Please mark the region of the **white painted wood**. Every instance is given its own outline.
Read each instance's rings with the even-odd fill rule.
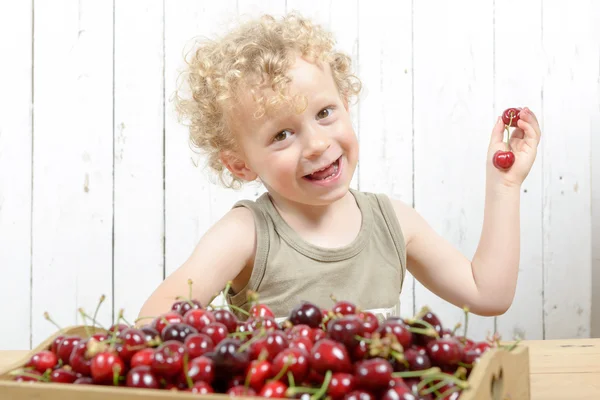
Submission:
[[[412,35],[411,4],[407,2],[390,3],[386,13],[381,14],[380,9],[362,3],[358,3],[359,17],[359,51],[358,55],[360,76],[363,86],[358,116],[358,124],[361,132],[359,182],[360,188],[364,191],[385,193],[392,198],[398,199],[409,205],[413,204],[412,191],[413,156],[412,158],[413,133],[412,114],[413,107],[412,96]],[[414,279],[409,272],[404,281],[401,297],[401,316],[414,316],[413,288]]]
[[[179,122],[171,99],[178,87],[184,83],[179,76],[185,67],[184,58],[189,51],[195,48],[194,38],[202,39],[221,32],[225,27],[235,21],[237,10],[236,0],[219,1],[191,1],[165,2],[165,94],[167,101],[165,107],[165,217],[166,221],[165,232],[166,237],[165,248],[165,270],[167,276],[180,266],[189,256],[201,237],[213,223],[211,193],[214,185],[211,181],[212,173],[205,167],[205,157],[190,149],[188,128]]]
[[[591,197],[590,155],[591,135],[598,135],[598,131],[592,131],[593,123],[598,121],[600,91],[598,86],[600,37],[597,27],[600,10],[597,2],[591,0],[572,3],[566,8],[544,6],[542,15],[543,47],[547,64],[544,79],[543,108],[543,123],[546,129],[543,141],[543,163],[544,190],[543,205],[544,287],[545,339],[580,337],[588,337],[590,333],[591,303]]]
[[[485,188],[485,163],[490,134],[495,121],[492,105],[493,87],[493,37],[493,0],[469,2],[468,12],[452,3],[440,0],[433,2],[414,2],[414,67],[415,93],[414,104],[415,122],[414,185],[415,207],[438,233],[471,259],[479,242],[483,215]],[[445,302],[418,283],[415,288],[415,305],[417,310],[428,304],[441,318],[444,325],[450,328],[463,320],[462,309]],[[469,335],[481,339],[494,330],[494,319],[473,316],[469,320]]]
[[[124,309],[126,320],[132,324],[145,300],[162,281],[164,272],[163,257],[164,220],[163,199],[163,0],[145,1],[137,0],[133,2],[115,2],[115,11],[115,64],[114,175],[115,179],[114,198],[114,312],[117,317],[120,309]],[[137,29],[130,29],[133,24]]]
[[[542,8],[541,1],[522,2],[512,0],[495,3],[494,21],[495,33],[494,115],[499,116],[506,108],[528,106],[542,120],[542,106],[541,102],[543,70],[541,42],[541,16]],[[543,318],[532,318],[533,314],[541,317],[543,308],[542,265],[542,213],[540,212],[542,204],[542,161],[541,150],[534,165],[522,187],[521,202],[521,251],[518,284],[513,304],[506,314],[497,318],[496,328],[503,338],[510,340],[516,336],[526,339],[539,339],[543,337]]]
[[[287,0],[286,12],[291,12],[295,11],[306,17],[311,18],[315,24],[319,24],[330,30],[333,34],[336,41],[336,45],[338,49],[347,53],[352,58],[354,71],[358,72],[358,5],[357,0]],[[350,113],[353,125],[357,135],[360,138],[358,122],[358,105],[356,102],[350,106]],[[356,170],[349,186],[355,189],[359,189],[359,181],[360,159]]]
[[[112,3],[88,1],[58,3],[35,2],[34,33],[34,94],[35,108],[34,121],[33,222],[33,254],[32,343],[34,347],[57,329],[42,318],[46,309],[63,326],[79,322],[77,308],[81,307],[92,314],[101,294],[107,295],[106,303],[100,308],[99,319],[104,325],[112,322],[112,276],[113,112],[113,12]]]
[[[589,0],[568,5],[553,2],[473,1],[463,8],[443,1],[427,2],[307,1],[291,0],[165,1],[165,64],[162,72],[162,1],[143,3],[113,2],[12,2],[10,7],[0,6],[0,49],[6,62],[0,64],[0,269],[6,278],[0,282],[2,300],[19,306],[1,309],[19,328],[0,333],[4,348],[30,348],[56,330],[41,315],[47,309],[62,326],[77,322],[77,307],[92,312],[101,293],[108,297],[100,313],[103,324],[111,323],[113,283],[116,309],[125,308],[131,317],[162,279],[162,267],[168,275],[187,258],[203,233],[240,198],[256,198],[264,189],[251,186],[239,192],[214,186],[203,166],[205,160],[189,150],[187,129],[177,121],[171,100],[186,50],[191,49],[194,36],[218,34],[242,17],[256,16],[264,11],[278,15],[295,8],[333,30],[340,47],[350,53],[365,88],[361,101],[351,109],[361,148],[361,159],[352,187],[389,194],[414,205],[437,230],[471,258],[479,241],[484,197],[484,159],[494,118],[508,105],[529,105],[540,117],[544,133],[537,161],[522,189],[522,270],[513,307],[495,323],[503,337],[521,333],[532,339],[589,336],[591,320],[599,326],[600,296],[592,297],[591,281],[598,286],[597,253],[598,213],[590,207],[598,204],[598,169],[590,147],[597,148],[600,129],[600,3]],[[429,303],[448,326],[462,320],[462,313],[417,284],[416,307]],[[482,337],[494,328],[494,319],[471,318],[471,336]],[[410,279],[404,286],[402,313],[412,312]],[[163,140],[162,84],[165,89],[165,144]],[[412,118],[414,109],[414,170],[412,162]],[[34,4],[35,44],[32,49],[32,9]],[[116,54],[113,78],[113,16]],[[162,157],[165,152],[164,211]],[[414,60],[414,93],[410,66]]]
[[[18,329],[3,329],[0,333],[0,349],[25,349],[30,347],[30,328],[31,306],[30,302],[31,262],[31,189],[32,157],[31,149],[32,133],[31,113],[32,91],[32,2],[4,3],[0,4],[0,53],[3,59],[9,61],[0,63],[0,275],[0,294],[2,314],[11,325]]]

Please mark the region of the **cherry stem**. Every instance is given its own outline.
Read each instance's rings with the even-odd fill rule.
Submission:
[[[16,376],[20,376],[33,378],[37,380],[41,380],[45,377],[42,375],[33,374],[28,372],[24,369],[18,369],[10,372],[9,375]]]
[[[396,372],[392,373],[393,378],[394,377],[399,377],[404,378],[419,377],[427,375],[432,375],[441,373],[441,369],[438,367],[431,367],[431,368],[423,370],[413,371],[408,371]]]
[[[113,366],[113,384],[114,386],[118,386],[120,370],[120,366],[116,365],[117,366]]]
[[[101,305],[105,300],[105,298],[106,298],[104,294],[102,294],[96,307],[92,320],[93,325],[95,328],[96,322],[96,320],[99,309]],[[95,329],[94,328],[94,333],[95,333]]]
[[[412,333],[420,334],[431,337],[439,338],[439,336],[438,332],[434,329],[426,329],[416,328],[410,327],[408,330]]]
[[[192,287],[193,283],[192,279],[188,279],[188,281],[187,282],[189,287],[188,294],[189,297],[188,297],[190,304],[191,305],[192,305],[191,301],[192,297]]]
[[[239,338],[244,339],[246,336],[251,335],[255,332],[251,331],[248,331],[242,332],[237,331],[235,332],[230,333],[227,335],[228,337]]]
[[[44,318],[50,322],[60,331],[62,331],[62,328],[52,319],[51,318],[48,312],[44,312]]]
[[[242,352],[248,349],[252,344],[260,339],[264,336],[266,335],[266,331],[264,328],[259,331],[247,332],[250,333],[258,333],[250,339],[244,343],[238,348],[238,352]]]
[[[106,330],[102,325],[93,318],[86,313],[85,312],[83,309],[81,309],[83,313],[87,318],[92,320],[92,327],[96,327],[97,324],[101,329]],[[94,332],[95,334],[95,330],[94,328]]]
[[[451,394],[458,391],[459,391],[463,390],[457,386],[452,386],[447,390],[439,395],[437,398],[439,399],[443,399],[450,395]]]
[[[323,384],[319,390],[314,394],[311,396],[310,400],[318,400],[325,395],[329,386],[332,376],[332,372],[333,371],[329,370],[326,373],[325,378]]]
[[[134,326],[126,320],[124,316],[122,316],[121,319],[130,327]]]
[[[83,312],[83,308],[79,308],[78,310],[82,318],[84,325],[84,327],[87,337],[91,337],[93,335],[90,330],[88,326],[87,320],[84,310]]]
[[[295,362],[292,356],[288,355],[285,359],[285,363],[284,363],[283,367],[274,378],[270,379],[270,381],[278,381],[286,374],[289,367],[291,365]]]
[[[139,317],[134,320],[134,324],[135,322],[136,324],[140,321],[144,319],[155,319],[158,317],[154,316],[141,316],[143,317]]]
[[[463,310],[465,315],[464,332],[464,341],[466,341],[467,337],[468,321],[469,313],[470,311],[468,307],[464,305]]]
[[[447,383],[446,381],[442,380],[436,384],[426,389],[425,388],[428,384],[432,382],[437,379],[431,378],[423,378],[425,379],[421,380],[417,386],[417,392],[421,395],[426,395],[435,392],[439,389],[446,385]]]
[[[287,375],[289,386],[290,387],[295,387],[295,380],[292,372],[288,370]]]
[[[216,308],[226,308],[228,307],[243,314],[247,316],[250,316],[250,313],[243,309],[239,307],[232,304],[227,305],[229,306],[219,306]]]
[[[359,335],[355,335],[354,338],[359,341],[363,341],[367,344],[371,344],[373,341],[372,339],[366,338]]]
[[[452,332],[452,336],[455,336],[457,331],[458,331],[458,330],[462,325],[461,323],[457,323],[453,329]]]
[[[186,378],[186,382],[189,388],[191,389],[193,386],[194,385],[192,380],[189,374],[188,355],[189,354],[185,353],[183,359],[183,371]]]
[[[251,306],[252,305],[258,304],[259,298],[259,296],[257,292],[250,290],[248,290],[247,295],[247,300]]]
[[[331,300],[335,303],[339,302],[338,301],[336,297],[332,294],[329,295],[331,296],[329,296]]]
[[[430,308],[427,306],[423,306],[419,311],[411,320],[412,321],[417,321],[422,320],[422,319],[426,314],[430,312]]]

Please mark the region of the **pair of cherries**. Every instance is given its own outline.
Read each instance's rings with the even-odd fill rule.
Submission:
[[[503,170],[508,170],[514,164],[515,160],[515,156],[508,144],[508,136],[506,142],[508,150],[504,151],[498,151],[494,154],[493,159],[493,165],[497,168]],[[521,108],[508,108],[503,112],[502,117],[503,122],[507,131],[509,127],[517,127],[517,122],[519,121],[520,117]]]

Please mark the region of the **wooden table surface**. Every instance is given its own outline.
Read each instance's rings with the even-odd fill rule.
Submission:
[[[525,341],[521,342],[529,347],[530,355],[531,389],[531,400],[600,400],[600,339],[573,339],[568,340]],[[2,370],[25,356],[28,351],[0,351],[0,370]]]

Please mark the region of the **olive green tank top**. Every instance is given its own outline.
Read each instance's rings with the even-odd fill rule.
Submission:
[[[256,253],[252,272],[248,284],[241,292],[225,295],[229,304],[248,310],[247,291],[251,290],[258,293],[260,301],[272,309],[278,322],[287,318],[292,308],[304,300],[309,301],[324,309],[330,309],[333,305],[332,295],[338,300],[349,300],[361,309],[371,311],[380,318],[400,315],[400,294],[406,271],[405,241],[392,204],[386,195],[350,190],[362,215],[361,228],[356,238],[346,246],[334,248],[319,247],[302,239],[282,218],[272,203],[268,193],[264,193],[256,201],[248,200],[238,201],[233,207],[247,207],[253,214],[256,230]],[[240,313],[236,312],[237,317],[244,318]]]

